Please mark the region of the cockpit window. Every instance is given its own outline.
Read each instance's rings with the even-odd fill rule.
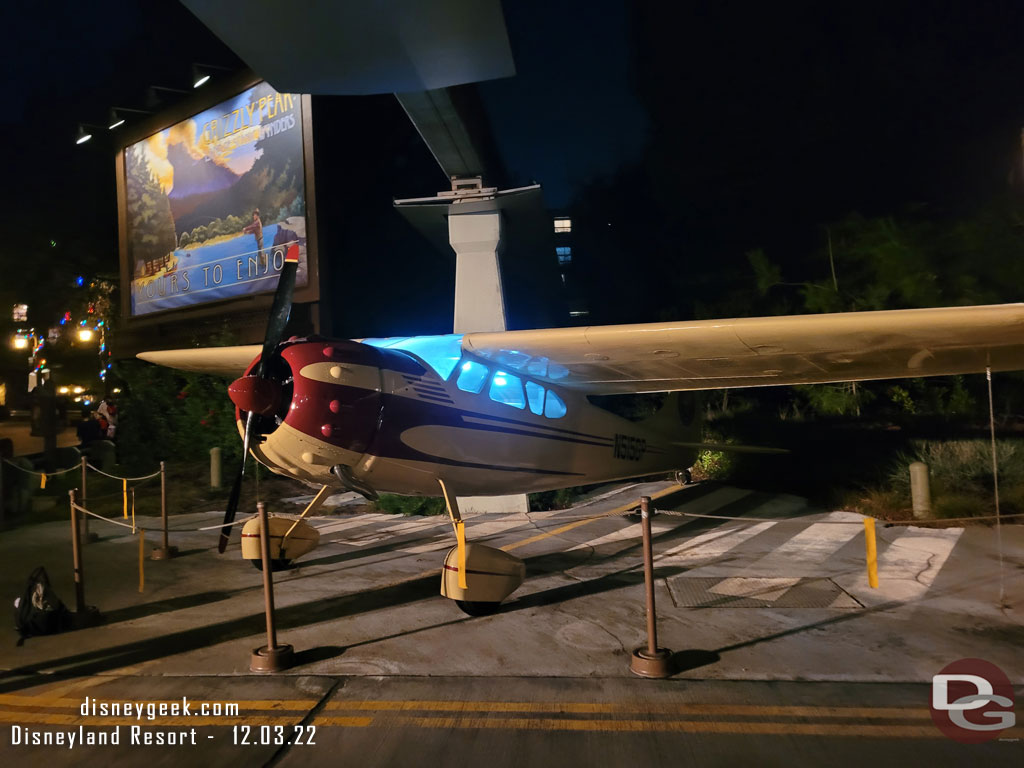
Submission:
[[[408,352],[420,358],[435,371],[442,380],[447,380],[457,365],[462,353],[462,334],[450,334],[450,335],[406,337],[375,339],[364,339],[362,343],[381,348],[397,349]]]
[[[492,400],[521,409],[525,409],[526,401],[523,392],[523,386],[520,378],[502,371],[497,371],[492,380],[489,395]]]
[[[490,367],[476,361],[463,358],[457,366],[455,382],[458,389],[474,394],[480,394],[488,384],[487,395],[493,401],[522,410],[528,407],[531,413],[553,419],[559,419],[566,415],[567,409],[563,400],[551,390],[535,382],[526,380],[505,370],[492,371]]]
[[[460,370],[456,382],[456,386],[461,390],[475,394],[481,391],[489,374],[489,369],[485,366],[474,361],[466,361],[460,366]]]

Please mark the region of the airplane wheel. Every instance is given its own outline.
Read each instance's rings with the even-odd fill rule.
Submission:
[[[500,602],[492,602],[470,601],[455,600],[456,605],[467,615],[477,617],[491,615],[497,612],[500,606]]]
[[[288,559],[271,559],[271,572],[277,572],[287,570],[293,566],[293,562]],[[256,569],[262,571],[262,559],[255,559],[250,561]]]

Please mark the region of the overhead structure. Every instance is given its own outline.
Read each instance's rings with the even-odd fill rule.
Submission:
[[[315,95],[360,95],[422,91],[511,76],[515,71],[500,0],[391,0],[385,2],[320,3],[304,4],[299,12],[293,3],[277,0],[182,0],[183,4],[240,57],[253,70],[281,92],[304,93]]]

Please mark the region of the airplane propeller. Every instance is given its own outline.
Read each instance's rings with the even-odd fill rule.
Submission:
[[[294,244],[288,248],[273,300],[264,339],[262,351],[253,373],[239,378],[228,387],[228,394],[232,401],[246,416],[243,440],[243,452],[238,471],[230,494],[218,545],[219,552],[224,553],[230,537],[231,527],[237,512],[247,457],[254,440],[258,441],[262,434],[261,427],[263,423],[257,416],[270,416],[277,410],[283,395],[281,384],[270,376],[290,315],[298,265],[298,247]]]

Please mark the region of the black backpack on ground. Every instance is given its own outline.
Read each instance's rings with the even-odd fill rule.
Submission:
[[[16,603],[15,612],[15,626],[20,636],[17,645],[21,646],[28,637],[57,633],[66,628],[70,620],[69,611],[53,590],[44,567],[39,566],[29,576],[24,592]]]

